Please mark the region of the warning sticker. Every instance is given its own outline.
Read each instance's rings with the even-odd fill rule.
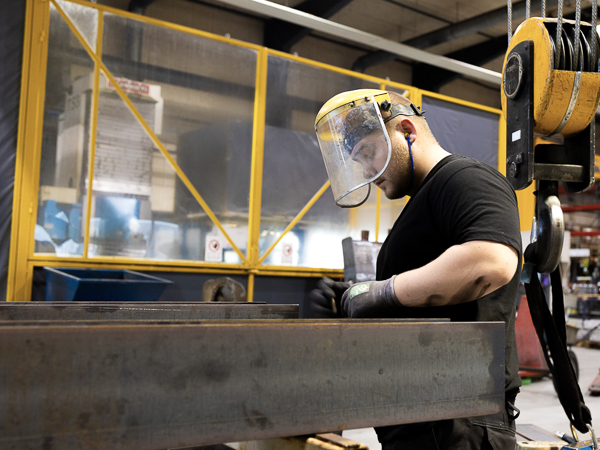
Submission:
[[[222,262],[223,256],[223,250],[222,245],[218,237],[214,236],[207,236],[206,238],[205,257],[205,261],[212,262]]]
[[[293,262],[293,248],[292,244],[288,243],[284,243],[282,247],[282,261],[281,259],[282,264],[292,264]]]

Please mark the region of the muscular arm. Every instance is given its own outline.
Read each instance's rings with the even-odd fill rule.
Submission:
[[[508,283],[514,275],[518,264],[518,254],[512,247],[499,243],[487,241],[471,241],[463,244],[452,246],[430,263],[420,268],[409,271],[396,276],[394,283],[394,292],[402,305],[409,307],[422,307],[450,305],[472,301],[492,292]]]

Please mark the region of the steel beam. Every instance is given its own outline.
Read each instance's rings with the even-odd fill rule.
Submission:
[[[467,35],[477,33],[485,29],[492,27],[501,23],[506,23],[507,15],[507,8],[506,5],[502,7],[465,20],[460,22],[454,23],[447,26],[410,39],[403,42],[405,44],[420,49],[425,49],[441,43],[460,38]],[[369,67],[394,59],[398,56],[388,52],[378,51],[361,56],[354,63],[352,69],[357,71],[362,72]],[[514,3],[512,7],[512,13],[513,19],[518,19],[525,16],[527,0]],[[534,0],[532,3],[532,11],[540,8],[541,0]],[[503,54],[506,50],[506,36],[504,36],[504,44]],[[453,59],[463,60],[450,55],[446,55]],[[464,60],[465,62],[474,63]]]
[[[255,319],[297,319],[299,315],[299,305],[247,303],[228,303],[222,302],[206,303],[194,302],[186,303],[164,302],[29,302],[2,302],[0,306],[0,320],[27,321],[84,320],[88,321],[101,320],[147,320],[151,321],[160,320],[232,320]]]
[[[270,19],[265,22],[264,31],[264,45],[270,48],[286,52],[290,52],[292,46],[299,42],[302,38],[309,34],[311,30],[304,27],[287,23],[278,19]],[[301,3],[296,5],[295,9],[310,14],[327,19],[338,12],[354,0],[305,0]]]
[[[291,320],[255,323],[239,322],[193,325],[92,325],[36,326],[0,325],[0,449],[50,448],[54,450],[103,448],[136,450],[185,447],[277,437],[486,414],[501,411],[504,406],[504,323],[400,322],[381,320]]]
[[[309,14],[266,0],[218,0],[223,3],[239,8],[282,20],[330,35],[345,39],[361,45],[365,45],[416,61],[447,69],[476,79],[497,85],[501,84],[501,74],[496,72],[442,56],[430,53],[369,33]]]

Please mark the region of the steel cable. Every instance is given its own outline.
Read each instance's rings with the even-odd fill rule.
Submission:
[[[578,71],[579,55],[580,38],[581,20],[581,0],[576,0],[575,29],[575,36],[573,46],[573,64],[572,71]]]
[[[554,57],[555,65],[555,69],[559,68],[561,49],[562,51],[561,44],[562,31],[563,9],[563,0],[559,0],[558,2],[557,23],[555,47],[555,53]]]
[[[597,0],[592,0],[592,14],[591,23],[592,27],[591,52],[591,64],[590,71],[597,71],[600,67],[597,67],[596,55],[597,37],[597,32],[596,28],[597,24]]]
[[[512,36],[512,0],[507,0],[507,13],[508,33],[508,44],[510,45],[511,38]]]
[[[542,0],[541,5],[541,17],[544,18],[546,17],[546,0]]]

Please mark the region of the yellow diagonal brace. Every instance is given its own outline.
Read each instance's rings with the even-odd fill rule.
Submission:
[[[223,234],[244,263],[249,262],[227,233],[222,225],[210,208],[199,193],[168,152],[160,140],[149,126],[119,85],[113,76],[104,64],[101,59],[91,48],[79,32],[75,25],[71,22],[67,15],[57,3],[56,0],[50,0],[60,14],[63,19],[80,42],[94,62],[99,65],[102,71],[114,87],[121,98],[125,103],[156,146],[167,160],[171,166],[176,172],[180,179],[198,202],[211,220]]]
[[[275,242],[271,246],[262,256],[257,263],[261,264],[281,240],[286,233],[290,231],[294,227],[330,186],[330,181],[327,181],[311,199],[297,215],[286,228]]]

